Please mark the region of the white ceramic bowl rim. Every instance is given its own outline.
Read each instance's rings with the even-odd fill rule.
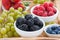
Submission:
[[[56,25],[57,27],[60,26],[59,24],[50,24],[52,25],[48,25],[44,28],[44,32],[47,34],[52,35],[60,35],[60,34],[51,34],[47,32],[46,32],[48,27],[51,27]]]
[[[41,19],[39,20],[42,21],[43,25],[44,26],[40,29],[35,31],[23,31],[26,32],[30,33],[35,32],[41,30],[43,27],[43,30],[45,26],[45,22]],[[22,31],[24,30],[20,30],[20,29],[16,27],[16,20],[14,23],[14,27],[15,27],[21,31]]]
[[[58,14],[58,10],[55,6],[54,8],[57,10],[56,14],[55,14],[51,16],[43,17],[44,16],[40,16],[38,17],[45,18],[49,18]],[[32,14],[36,15],[32,12],[33,11],[35,7],[41,5],[39,4],[36,5],[31,8],[31,15]],[[38,16],[37,14],[36,16]]]

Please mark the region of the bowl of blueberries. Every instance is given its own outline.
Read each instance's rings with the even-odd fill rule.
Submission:
[[[36,37],[41,35],[45,26],[45,24],[43,20],[38,18],[39,17],[34,17],[30,14],[28,14],[23,18],[19,17],[15,22],[14,25],[16,32],[22,37]]]
[[[60,37],[60,25],[58,24],[50,24],[52,25],[47,25],[44,29],[44,30],[47,35],[47,36],[52,37]]]

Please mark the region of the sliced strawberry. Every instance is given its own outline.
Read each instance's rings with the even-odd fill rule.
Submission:
[[[9,10],[9,9],[11,6],[11,1],[9,0],[2,0],[2,3],[5,9],[8,10]]]
[[[17,3],[13,6],[16,10],[17,9],[20,7],[24,9],[24,5],[21,3]]]

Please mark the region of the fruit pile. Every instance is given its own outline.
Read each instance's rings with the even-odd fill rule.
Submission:
[[[24,9],[24,6],[21,2],[21,0],[2,0],[2,4],[5,9],[8,10],[11,8],[9,7],[13,7],[14,9],[18,9],[20,7]]]
[[[48,27],[46,31],[47,33],[52,34],[60,34],[60,26],[51,26],[53,27]]]
[[[33,3],[38,4],[43,4],[44,2],[51,1],[49,0],[33,0]]]
[[[18,27],[20,30],[27,31],[35,31],[40,29],[44,26],[43,25],[42,21],[37,18],[38,17],[33,17],[33,16],[29,14],[27,15],[23,18],[19,17],[16,22],[17,29]]]
[[[19,17],[23,17],[28,13],[26,11],[22,11],[22,8],[18,8],[18,10],[15,10],[15,9],[11,7],[9,10],[10,11],[3,11],[1,15],[0,16],[0,38],[11,37],[18,37],[19,36],[16,32],[14,27],[14,23],[17,18]]]
[[[44,4],[39,5],[34,8],[33,13],[36,15],[45,17],[54,15],[54,13],[55,15],[57,11],[54,7],[52,2],[48,3],[49,2],[45,2]]]

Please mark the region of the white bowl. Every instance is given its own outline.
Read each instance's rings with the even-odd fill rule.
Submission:
[[[42,22],[43,23],[43,27],[40,29],[36,31],[29,32],[27,31],[23,31],[17,28],[16,26],[16,22],[15,20],[14,26],[17,33],[22,37],[36,37],[41,35],[45,26],[45,24],[43,20],[41,19],[40,19]]]
[[[48,27],[52,27],[53,25],[60,26],[57,24],[50,24],[52,25],[48,25],[44,28],[44,32],[45,32],[47,36],[52,37],[60,37],[60,34],[50,34],[46,32],[46,31]]]
[[[58,10],[55,6],[54,8],[57,10],[56,14],[52,15],[54,16],[45,17],[39,16],[34,14],[33,11],[35,7],[41,5],[39,4],[37,5],[32,7],[30,11],[32,12],[30,13],[34,16],[38,16],[37,17],[42,19],[46,22],[50,22],[53,21],[57,18],[58,14]]]

